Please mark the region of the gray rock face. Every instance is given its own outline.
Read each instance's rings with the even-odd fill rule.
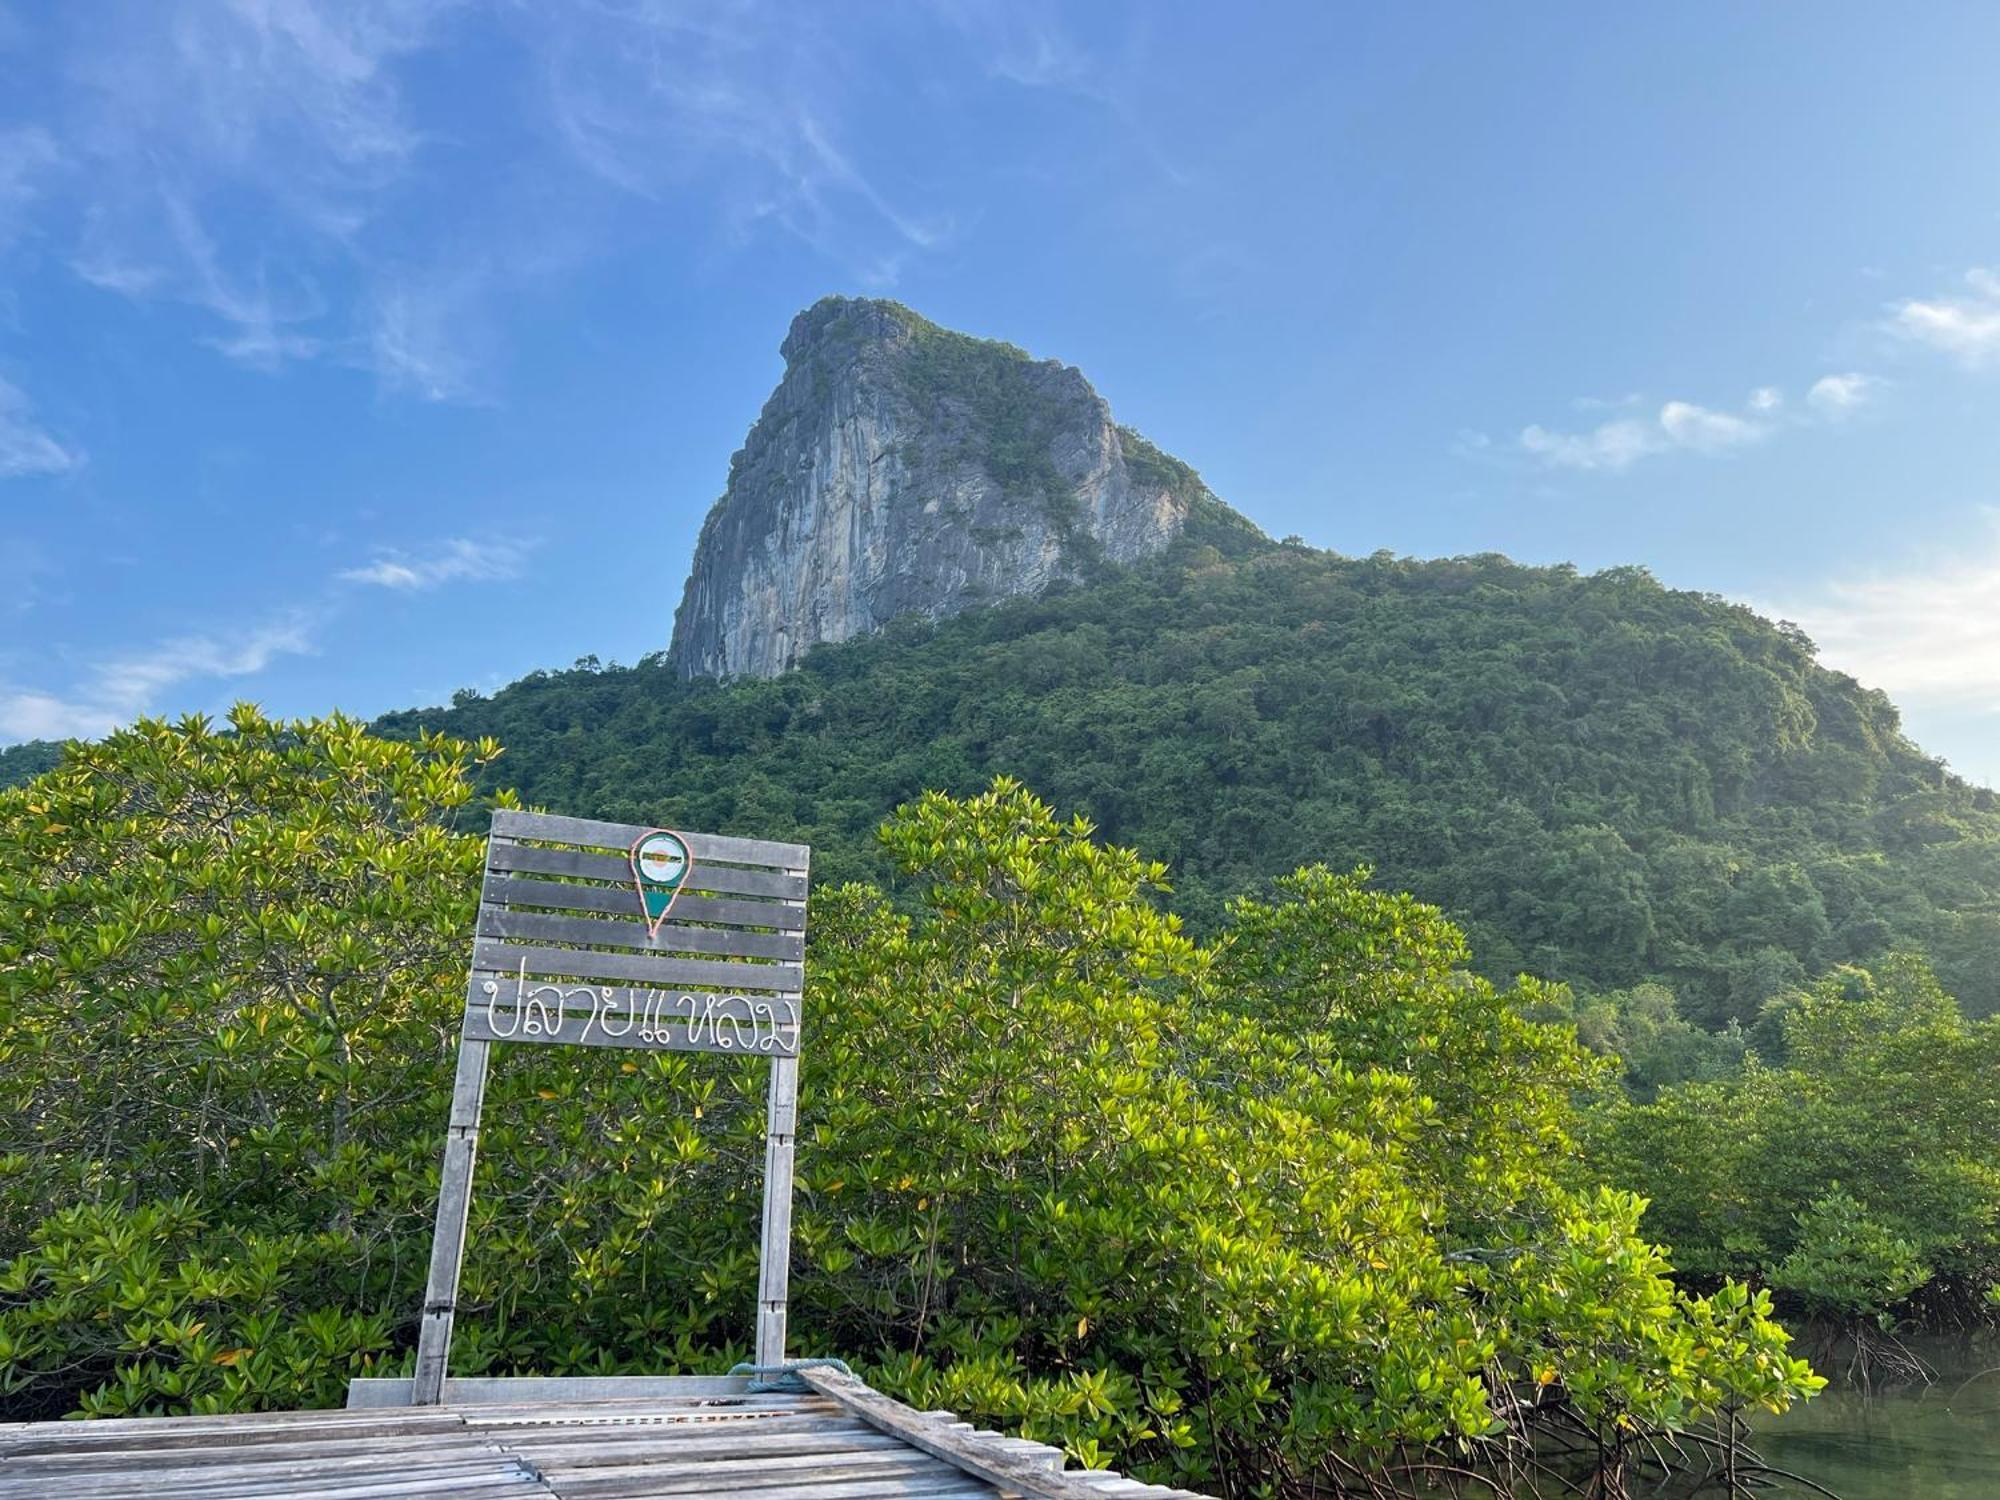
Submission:
[[[769,676],[788,670],[814,645],[872,632],[905,613],[934,619],[1081,575],[1098,562],[1131,562],[1164,548],[1182,528],[1200,481],[1113,423],[1108,407],[1076,369],[938,328],[895,303],[829,297],[797,317],[782,348],[787,371],[732,463],[726,492],[706,519],[676,619],[670,656],[681,676]]]

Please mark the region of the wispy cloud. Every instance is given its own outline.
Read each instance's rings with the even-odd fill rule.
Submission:
[[[1968,536],[1931,556],[1916,558],[1900,568],[1835,581],[1800,598],[1760,607],[1799,624],[1818,642],[1824,661],[1906,702],[2000,713],[2000,510],[1983,510]]]
[[[402,179],[422,139],[407,122],[393,68],[430,38],[449,0],[228,0],[228,4],[162,2],[78,56],[73,72],[90,97],[70,150],[68,190],[76,201],[78,230],[67,258],[86,283],[135,301],[172,300],[203,310],[217,321],[202,341],[236,363],[265,372],[348,347],[352,336],[325,321],[340,310],[320,288],[321,274],[368,277],[368,253],[361,235],[387,191]]]
[[[0,740],[51,739],[100,736],[153,710],[168,691],[190,681],[235,678],[257,674],[279,656],[312,652],[309,625],[303,617],[289,617],[235,635],[202,634],[166,640],[147,650],[109,658],[94,664],[67,696],[28,688],[0,686]]]
[[[478,338],[467,330],[474,317],[468,309],[479,278],[471,272],[453,278],[393,281],[382,285],[371,309],[362,363],[374,373],[382,389],[432,402],[477,402],[484,399],[478,366],[467,346]]]
[[[200,341],[242,367],[269,374],[320,359],[370,371],[386,394],[439,403],[493,400],[503,297],[642,234],[712,223],[718,251],[780,233],[809,245],[856,283],[884,289],[954,238],[952,219],[922,206],[923,191],[855,145],[853,81],[867,72],[850,27],[758,0],[715,6],[688,0],[606,0],[563,7],[468,7],[460,0],[157,0],[111,31],[57,21],[66,123],[58,137],[38,123],[0,132],[0,242],[33,231],[88,284],[136,303],[180,303],[211,320]],[[411,64],[464,29],[476,28],[525,64],[493,75],[524,90],[437,109],[413,81]],[[468,190],[463,107],[499,110],[511,152],[503,191]],[[1053,53],[1025,55],[1028,75],[1061,72]],[[951,22],[919,11],[917,23],[942,32]]]
[[[1808,389],[1801,411],[1789,412],[1784,391],[1772,385],[1753,389],[1740,412],[1711,408],[1683,400],[1668,400],[1651,415],[1619,415],[1582,431],[1562,431],[1531,424],[1519,434],[1519,450],[1548,468],[1618,473],[1651,456],[1682,452],[1715,456],[1740,451],[1765,441],[1786,428],[1808,426],[1845,417],[1868,402],[1884,382],[1860,371],[1824,376]],[[1583,400],[1575,403],[1581,410],[1628,409],[1641,403],[1636,396],[1617,401]]]
[[[47,130],[36,125],[0,130],[0,249],[6,248],[22,231],[28,221],[29,208],[40,194],[45,179],[58,164],[61,156],[54,139]]]
[[[1664,428],[1656,421],[1621,417],[1580,433],[1557,432],[1532,424],[1520,433],[1521,449],[1551,467],[1579,470],[1623,470],[1647,455],[1664,451],[1669,445]]]
[[[1806,401],[1812,409],[1824,415],[1837,418],[1858,409],[1871,401],[1883,382],[1879,378],[1858,372],[1824,376],[1807,391]]]
[[[342,571],[338,576],[342,581],[405,591],[423,591],[458,581],[502,581],[518,577],[533,542],[516,539],[473,540],[460,538],[448,540],[425,554],[384,548],[370,564]]]
[[[1666,401],[1654,415],[1617,417],[1582,432],[1560,432],[1532,424],[1521,432],[1520,449],[1548,467],[1585,471],[1623,471],[1645,457],[1679,450],[1715,454],[1749,446],[1767,437],[1773,429],[1767,421],[1712,409],[1679,400]],[[1769,412],[1782,400],[1768,388],[1753,394],[1750,405],[1753,412]]]
[[[1980,368],[2000,359],[2000,272],[1977,268],[1964,273],[1965,293],[1905,301],[1892,305],[1887,326],[1899,338],[1954,356],[1969,367]]]
[[[1720,453],[1762,440],[1771,431],[1767,425],[1727,413],[1708,409],[1688,402],[1676,400],[1667,402],[1662,408],[1659,417],[1660,428],[1673,445],[1703,453]]]
[[[0,479],[58,475],[76,468],[82,461],[81,451],[60,441],[37,421],[30,402],[24,391],[0,378]]]
[[[176,699],[186,701],[186,685],[255,676],[283,657],[314,654],[316,638],[354,601],[343,603],[341,583],[410,592],[428,591],[453,582],[506,580],[517,576],[534,541],[504,538],[481,541],[460,538],[417,552],[383,548],[369,564],[338,572],[314,600],[257,626],[235,630],[211,630],[171,637],[149,647],[107,655],[86,664],[69,687],[53,690],[0,681],[0,741],[101,736]]]
[[[947,3],[941,9],[985,59],[988,75],[1021,88],[1052,91],[1085,100],[1106,112],[1167,184],[1187,188],[1195,179],[1165,151],[1145,118],[1144,105],[1159,98],[1153,72],[1146,63],[1144,26],[1133,29],[1125,46],[1109,54],[1093,52],[1074,40],[1062,26],[1063,8],[1038,7],[1010,0],[1005,4]]]
[[[749,5],[723,7],[662,3],[586,13],[588,28],[558,23],[549,45],[549,103],[557,131],[576,161],[607,184],[650,201],[698,181],[722,194],[725,219],[740,239],[770,225],[798,239],[867,281],[890,283],[911,253],[937,249],[953,234],[949,219],[910,211],[842,142],[840,81],[849,70],[841,32],[819,24],[817,11]]]
[[[270,372],[293,360],[311,358],[323,347],[320,339],[295,330],[325,310],[313,286],[294,275],[283,292],[274,289],[262,265],[242,279],[225,270],[217,248],[188,198],[161,183],[151,189],[161,233],[150,240],[145,259],[130,258],[135,252],[105,230],[103,215],[94,215],[72,269],[89,284],[139,301],[166,295],[210,313],[224,326],[224,332],[205,336],[202,342],[249,368]]]

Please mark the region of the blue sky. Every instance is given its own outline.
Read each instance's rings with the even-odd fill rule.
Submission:
[[[1525,560],[1647,565],[1671,585],[1717,591],[1805,624],[1830,662],[1895,695],[1919,741],[1977,780],[2000,783],[2000,57],[2000,6],[1127,5],[519,3],[341,0],[0,2],[0,740],[102,731],[141,712],[213,711],[244,695],[286,714],[428,703],[588,654],[628,661],[665,646],[696,531],[781,364],[775,351],[792,314],[826,292],[892,294],[940,321],[1080,365],[1113,405],[1269,530],[1354,553],[1503,551]]]

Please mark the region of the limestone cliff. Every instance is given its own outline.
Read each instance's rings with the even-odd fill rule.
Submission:
[[[1114,424],[1106,404],[1076,369],[939,328],[894,302],[829,297],[796,317],[782,348],[787,370],[731,465],[727,489],[705,521],[675,624],[670,656],[682,676],[766,676],[784,672],[813,645],[865,634],[906,613],[935,618],[1158,552],[1178,534],[1192,505],[1209,498],[1193,472]]]

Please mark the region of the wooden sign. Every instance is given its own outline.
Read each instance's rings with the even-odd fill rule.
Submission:
[[[465,1036],[480,1040],[797,1056],[801,1023],[807,848],[501,810],[495,813],[464,1022]]]
[[[762,1366],[783,1362],[787,1314],[791,1202],[809,857],[808,847],[508,810],[493,813],[440,1186],[438,1214],[411,1398],[414,1404],[437,1404],[443,1391],[466,1230],[488,1053],[494,1043],[594,1046],[739,1054],[772,1060],[767,1115],[763,1240],[757,1303],[756,1360]]]

